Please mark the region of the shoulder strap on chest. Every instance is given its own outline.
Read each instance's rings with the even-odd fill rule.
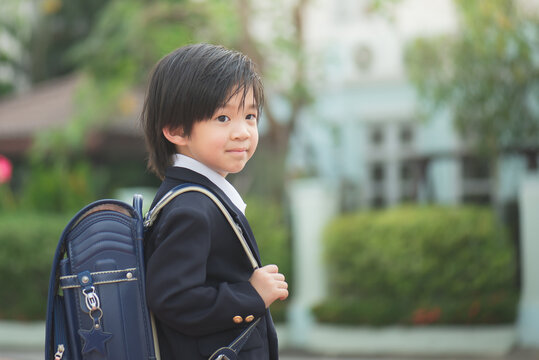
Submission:
[[[202,193],[212,200],[221,211],[237,236],[254,270],[258,268],[258,264],[244,237],[241,229],[239,225],[235,223],[229,212],[216,195],[206,188],[199,185],[189,184],[188,183],[176,186],[164,195],[153,208],[149,210],[144,219],[144,228],[147,229],[151,227],[156,220],[161,210],[176,197],[186,192],[196,191]]]

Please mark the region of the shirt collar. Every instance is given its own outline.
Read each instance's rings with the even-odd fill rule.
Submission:
[[[185,168],[196,172],[206,177],[223,191],[225,194],[240,211],[245,214],[246,205],[237,190],[225,178],[215,171],[198,161],[190,157],[180,154],[175,154],[173,166]]]

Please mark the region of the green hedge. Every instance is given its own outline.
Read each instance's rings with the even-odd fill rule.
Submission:
[[[29,320],[41,320],[45,318],[47,295],[49,278],[53,256],[61,233],[70,218],[64,215],[16,212],[14,213],[0,213],[0,277],[1,281],[0,294],[2,305],[0,309],[0,319]]]
[[[285,217],[283,213],[282,207],[275,203],[258,197],[252,197],[246,200],[247,205],[246,214],[258,244],[263,265],[272,264],[278,265],[279,271],[285,275],[289,284],[292,280],[291,268],[290,241],[288,227],[285,222]],[[271,305],[272,316],[276,322],[281,322],[286,320],[286,314],[287,302],[277,301]]]
[[[474,323],[501,323],[514,321],[518,294],[515,287],[515,263],[514,252],[505,229],[501,227],[489,209],[474,207],[457,207],[409,206],[385,211],[359,213],[340,217],[330,224],[325,235],[325,247],[331,297],[314,308],[315,315],[323,322],[350,323],[375,325],[398,324],[421,324],[444,323],[451,324]]]

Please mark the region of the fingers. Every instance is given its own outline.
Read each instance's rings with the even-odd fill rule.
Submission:
[[[278,272],[278,267],[275,265],[268,265],[264,267],[268,272],[275,282],[277,290],[278,289],[288,289],[288,284],[285,280],[285,278],[284,274]]]
[[[284,300],[288,297],[289,293],[287,289],[281,289],[281,291],[278,297],[278,299],[282,301],[283,300]]]
[[[265,266],[261,268],[259,268],[269,273],[278,273],[278,266],[274,264],[270,264]]]
[[[274,274],[274,279],[276,280],[277,294],[277,298],[282,301],[286,299],[287,298],[289,294],[288,289],[288,284],[285,280],[285,276],[283,274],[277,273],[279,274]]]
[[[272,264],[256,269],[253,273],[249,281],[262,297],[267,308],[277,299],[284,300],[288,297],[289,293],[288,288],[288,284],[285,280],[285,276],[278,272],[278,268],[277,265]]]
[[[275,273],[271,272],[273,273],[269,273],[270,277],[274,280],[277,286],[277,288],[282,288],[286,289],[288,288],[288,284],[286,283],[284,274],[280,273]]]
[[[277,288],[280,289],[288,289],[288,283],[284,281],[281,281],[277,283]]]

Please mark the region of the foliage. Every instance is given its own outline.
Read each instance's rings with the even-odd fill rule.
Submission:
[[[86,72],[102,82],[106,82],[112,79],[120,79],[128,86],[132,86],[141,82],[151,67],[159,58],[177,47],[187,43],[193,38],[193,26],[201,25],[202,18],[195,12],[191,12],[186,9],[186,1],[166,2],[156,2],[118,0],[110,2],[103,11],[95,28],[86,40],[73,49],[71,56]]]
[[[33,82],[37,82],[66,74],[74,70],[76,64],[70,61],[69,57],[65,56],[66,51],[86,37],[92,29],[102,9],[110,0],[96,0],[92,1],[78,0],[44,0],[39,5],[37,10],[40,14],[35,23],[30,41],[30,68]]]
[[[51,213],[63,213],[76,211],[99,197],[96,195],[102,193],[102,189],[105,182],[106,178],[88,163],[83,161],[77,161],[68,164],[61,161],[57,161],[50,164],[34,165],[31,169],[31,176],[27,178],[24,186],[24,190],[20,200],[20,208]]]
[[[318,320],[322,322],[352,325],[367,325],[380,326],[400,324],[410,325],[459,324],[491,324],[510,323],[515,320],[518,301],[518,294],[509,292],[487,295],[480,295],[468,298],[462,298],[452,299],[440,298],[433,301],[424,301],[417,303],[413,303],[385,297],[363,297],[359,300],[348,298],[337,298],[333,297],[316,306],[313,310]]]
[[[26,81],[28,77],[26,73],[27,69],[23,53],[27,52],[31,35],[31,28],[25,25],[28,20],[28,14],[24,10],[19,1],[13,0],[5,0],[0,3],[0,34],[3,38],[3,42],[0,46],[0,67],[4,70],[0,76],[0,96],[11,93],[15,88],[15,83],[22,83]]]
[[[110,184],[110,178],[116,169],[110,170],[103,167],[96,167],[78,157],[69,159],[60,158],[43,161],[35,161],[31,160],[24,164],[19,162],[14,165],[14,175],[12,181],[0,185],[0,213],[5,212],[34,211],[49,213],[71,213],[77,211],[87,204],[107,194],[106,190]]]
[[[247,207],[246,214],[253,231],[257,240],[263,264],[277,264],[281,272],[288,276],[290,275],[291,269],[290,242],[290,237],[287,224],[285,222],[285,218],[281,207],[275,203],[265,199],[252,197],[247,200]]]
[[[499,226],[490,210],[472,207],[405,207],[382,212],[358,213],[337,218],[327,229],[325,240],[332,298],[315,311],[327,321],[358,321],[369,323],[414,323],[426,313],[425,321],[434,316],[433,322],[484,322],[509,321],[513,319],[515,308],[515,265],[514,252],[505,230]],[[483,309],[472,316],[467,316],[467,311],[472,305]],[[351,311],[349,320],[339,317]],[[502,311],[498,311],[500,307],[507,306]]]
[[[80,0],[63,1],[59,0],[45,0],[37,2],[12,0],[5,0],[0,3],[0,32],[4,35],[7,45],[0,48],[0,65],[7,70],[5,78],[0,79],[0,94],[9,92],[22,83],[35,83],[66,74],[74,69],[74,65],[65,54],[67,50],[86,36],[91,29],[100,10],[108,0],[96,0],[92,1]]]
[[[280,272],[284,274],[289,284],[293,276],[291,272],[290,237],[288,227],[284,221],[285,218],[281,207],[274,203],[265,199],[252,197],[246,200],[247,205],[246,214],[257,241],[263,265],[272,264],[278,265]],[[277,301],[271,307],[273,317],[275,321],[285,321],[286,302]]]
[[[418,38],[409,45],[406,54],[406,62],[409,76],[422,100],[423,111],[429,114],[441,106],[448,107],[453,113],[456,127],[468,139],[478,143],[482,151],[491,154],[510,147],[522,148],[538,146],[537,140],[539,133],[539,85],[539,16],[518,6],[524,6],[510,0],[477,1],[455,0],[460,24],[459,31],[455,34]]]
[[[76,110],[69,122],[64,127],[45,130],[36,134],[28,159],[33,163],[40,163],[44,161],[55,162],[59,161],[67,162],[86,159],[84,151],[91,138],[92,133],[104,127],[116,118],[129,115],[134,116],[136,105],[133,94],[123,82],[112,79],[99,85],[94,77],[81,75],[74,96],[74,106]]]
[[[49,276],[54,252],[62,230],[69,220],[68,216],[47,213],[9,212],[0,212],[0,245],[3,249],[0,253],[0,276],[2,283],[0,290],[0,296],[2,300],[2,307],[0,313],[0,319],[32,320],[44,319],[46,306]]]
[[[16,200],[13,194],[13,192],[10,186],[10,184],[0,184],[0,211],[8,211],[16,208]]]
[[[230,42],[238,32],[232,7],[222,0],[204,2],[184,0],[151,2],[140,0],[114,0],[105,7],[94,29],[86,40],[71,50],[71,56],[87,75],[95,79],[95,87],[105,86],[111,82],[121,83],[127,89],[144,85],[151,68],[161,57],[181,46],[194,42],[202,41],[209,42],[219,37],[222,43]]]

